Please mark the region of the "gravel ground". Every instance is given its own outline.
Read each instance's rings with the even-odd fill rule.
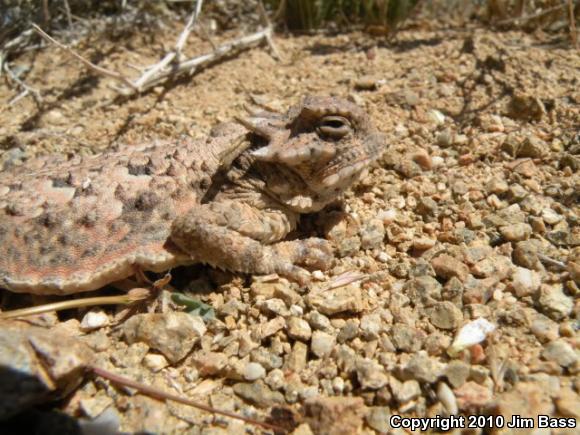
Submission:
[[[33,317],[29,322],[51,332],[38,338],[48,359],[68,358],[67,374],[88,363],[193,400],[262,421],[297,427],[294,434],[404,433],[389,426],[390,416],[422,417],[453,414],[503,416],[507,424],[513,415],[534,417],[536,431],[538,414],[578,419],[580,412],[578,317],[580,273],[579,187],[580,141],[580,55],[572,49],[553,46],[545,35],[475,29],[468,31],[405,31],[390,45],[361,33],[276,38],[284,59],[276,62],[264,47],[248,51],[188,79],[128,100],[116,100],[111,81],[93,75],[54,46],[22,56],[12,63],[25,69],[27,82],[41,91],[46,102],[39,109],[29,97],[0,109],[0,164],[13,165],[41,153],[92,154],[117,142],[134,143],[184,134],[202,137],[213,124],[243,112],[243,106],[252,100],[283,109],[305,94],[342,95],[365,107],[380,130],[388,136],[389,148],[370,174],[345,196],[343,209],[328,210],[303,220],[303,233],[317,233],[335,242],[338,258],[332,271],[313,273],[313,283],[304,289],[277,277],[245,277],[198,267],[173,272],[175,286],[213,308],[203,319],[182,312],[166,292],[147,310],[120,322],[122,309],[102,308]],[[108,420],[127,432],[212,434],[272,432],[255,426],[172,402],[164,403],[97,377],[82,384],[53,406],[80,422]],[[96,36],[77,45],[78,52],[104,66],[130,73],[129,65],[154,63],[180,32],[178,26],[116,42]],[[55,423],[57,417],[45,407],[14,418],[9,424],[26,427],[31,412],[42,428]],[[210,44],[193,36],[186,48],[187,55],[209,51]],[[17,338],[25,322],[13,322],[2,329]],[[18,93],[1,83],[0,101],[9,101]],[[27,304],[31,301],[5,293],[4,302]],[[69,377],[58,389],[72,388]],[[224,41],[237,35],[228,33],[217,38]],[[462,329],[468,337],[454,342]],[[496,433],[511,433],[505,426]]]

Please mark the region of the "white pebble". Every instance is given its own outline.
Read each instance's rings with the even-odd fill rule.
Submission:
[[[387,263],[391,258],[391,256],[387,253],[385,251],[381,251],[377,256],[377,260],[383,263]]]
[[[468,323],[461,328],[454,341],[447,352],[451,356],[453,356],[465,349],[469,347],[484,341],[487,335],[495,330],[495,325],[483,318],[479,318]]]
[[[432,163],[433,167],[437,167],[441,166],[444,162],[445,161],[443,157],[439,156],[436,156],[432,157]]]
[[[96,311],[90,311],[86,313],[82,320],[80,324],[80,329],[84,331],[89,331],[97,329],[109,325],[109,318],[106,313],[100,310]]]
[[[302,316],[303,314],[303,308],[297,305],[292,305],[289,310],[290,314],[293,316]]]
[[[546,208],[542,210],[542,218],[544,222],[550,225],[552,225],[556,224],[561,221],[563,217],[550,208]]]
[[[146,354],[143,360],[143,365],[153,372],[158,372],[164,368],[168,365],[168,361],[163,355],[157,354]]]
[[[440,401],[443,405],[447,411],[448,415],[457,415],[458,411],[457,399],[450,387],[444,382],[439,382],[437,389],[437,396]]]
[[[335,393],[340,394],[344,391],[345,384],[343,378],[339,377],[335,377],[332,382],[332,386]]]
[[[319,270],[316,270],[311,273],[312,278],[318,281],[323,281],[325,280],[325,276],[323,272]]]
[[[428,115],[431,121],[438,125],[443,124],[445,121],[445,115],[441,112],[437,110],[433,109],[428,111]]]
[[[258,363],[250,362],[245,366],[243,375],[246,380],[250,381],[254,381],[259,379],[265,376],[266,372],[263,366]]]

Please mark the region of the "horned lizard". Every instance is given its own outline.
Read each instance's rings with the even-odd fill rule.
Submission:
[[[319,211],[345,191],[383,151],[384,138],[375,129],[362,109],[346,100],[330,97],[306,97],[285,114],[263,111],[214,128],[206,140],[186,140],[122,148],[114,152],[87,157],[76,156],[68,160],[41,158],[0,173],[0,287],[16,292],[39,294],[68,294],[92,290],[134,274],[135,267],[160,272],[181,265],[201,262],[232,271],[260,274],[276,273],[302,283],[308,280],[308,269],[327,269],[334,257],[330,242],[317,238],[283,241],[295,227],[301,214]]]

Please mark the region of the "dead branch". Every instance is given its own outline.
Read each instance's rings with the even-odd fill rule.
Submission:
[[[561,4],[545,9],[541,10],[538,12],[533,14],[506,19],[498,21],[496,25],[516,24],[521,25],[528,21],[534,20],[535,19],[540,18],[551,13],[567,7],[567,4]]]
[[[203,4],[203,0],[198,0],[194,12],[191,14],[185,27],[178,38],[173,51],[166,54],[162,60],[156,64],[148,68],[144,74],[134,82],[138,89],[142,89],[144,84],[148,83],[152,78],[156,76],[172,62],[179,61],[182,54],[183,47],[184,47],[188,37],[191,32],[200,13]]]
[[[267,41],[273,31],[270,27],[257,32],[223,44],[217,47],[213,52],[195,57],[175,64],[168,68],[158,69],[156,74],[149,77],[147,81],[140,84],[138,91],[142,91],[153,86],[158,84],[171,76],[176,76],[185,72],[189,72],[189,74],[193,74],[208,65],[230,56],[236,52],[253,47],[264,41]],[[126,94],[127,90],[119,89],[119,92]],[[131,92],[131,88],[127,91]]]
[[[196,11],[191,15],[175,46],[175,50],[165,56],[163,60],[147,69],[147,71],[134,81],[117,72],[108,70],[94,64],[77,53],[69,47],[57,41],[35,24],[32,25],[34,30],[40,34],[43,38],[60,48],[66,51],[72,56],[100,75],[111,78],[121,83],[123,87],[113,87],[118,93],[127,96],[141,92],[164,81],[170,77],[174,77],[185,72],[192,74],[209,65],[234,54],[239,51],[253,47],[264,41],[270,44],[274,52],[276,50],[271,41],[272,35],[272,28],[268,27],[252,34],[240,38],[218,46],[213,52],[182,61],[177,60],[188,36],[191,31],[203,2],[199,1],[197,5]]]
[[[258,10],[262,24],[266,28],[271,28],[273,27],[270,21],[265,8],[262,0],[259,0],[258,5]],[[282,57],[276,45],[273,40],[271,33],[265,38],[270,48],[272,55],[276,60],[281,61]]]
[[[32,26],[35,31],[41,36],[48,41],[62,49],[66,51],[72,56],[83,63],[89,68],[99,74],[119,81],[125,85],[130,88],[135,88],[134,84],[128,79],[124,76],[119,73],[105,69],[94,64],[81,56],[69,47],[57,41],[41,29],[40,27],[33,23]]]

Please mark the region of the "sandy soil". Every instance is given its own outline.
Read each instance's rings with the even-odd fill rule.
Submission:
[[[182,360],[171,364],[161,350],[143,342],[127,343],[124,326],[85,331],[79,324],[87,311],[69,312],[35,321],[88,343],[102,367],[177,394],[257,419],[283,424],[273,407],[293,409],[298,433],[387,433],[389,415],[432,416],[457,411],[465,415],[510,415],[579,417],[578,288],[580,273],[578,210],[580,143],[580,57],[577,50],[554,45],[544,35],[478,30],[404,31],[391,43],[358,32],[333,36],[278,36],[276,40],[284,60],[276,61],[265,47],[251,49],[195,75],[129,99],[118,98],[112,80],[94,75],[64,52],[53,47],[27,53],[12,63],[13,67],[28,69],[23,78],[42,93],[44,104],[39,108],[30,96],[6,105],[20,91],[0,83],[0,164],[16,165],[36,155],[59,153],[71,156],[103,151],[117,143],[134,143],[183,135],[203,137],[215,123],[243,113],[245,105],[254,101],[282,110],[308,94],[344,96],[366,108],[378,128],[388,136],[388,150],[372,172],[345,198],[347,217],[331,228],[313,217],[305,222],[339,246],[336,266],[303,292],[285,281],[272,283],[195,268],[195,275],[210,288],[196,296],[214,308],[217,318],[206,323],[207,331]],[[106,409],[115,411],[123,431],[165,433],[261,433],[260,428],[176,404],[161,402],[112,387],[108,381],[90,380],[55,406],[74,418],[95,418]],[[74,49],[101,66],[135,76],[130,66],[154,64],[174,41],[181,28],[177,24],[162,31],[111,41],[101,36],[83,40]],[[461,326],[482,317],[497,327],[485,341],[451,357],[447,351]],[[211,44],[192,35],[184,53],[189,56],[211,51]],[[324,289],[342,273],[363,274],[365,279],[331,290]],[[229,40],[238,34],[216,35],[216,42]],[[349,396],[338,405],[325,397]],[[103,307],[111,322],[117,310]]]

